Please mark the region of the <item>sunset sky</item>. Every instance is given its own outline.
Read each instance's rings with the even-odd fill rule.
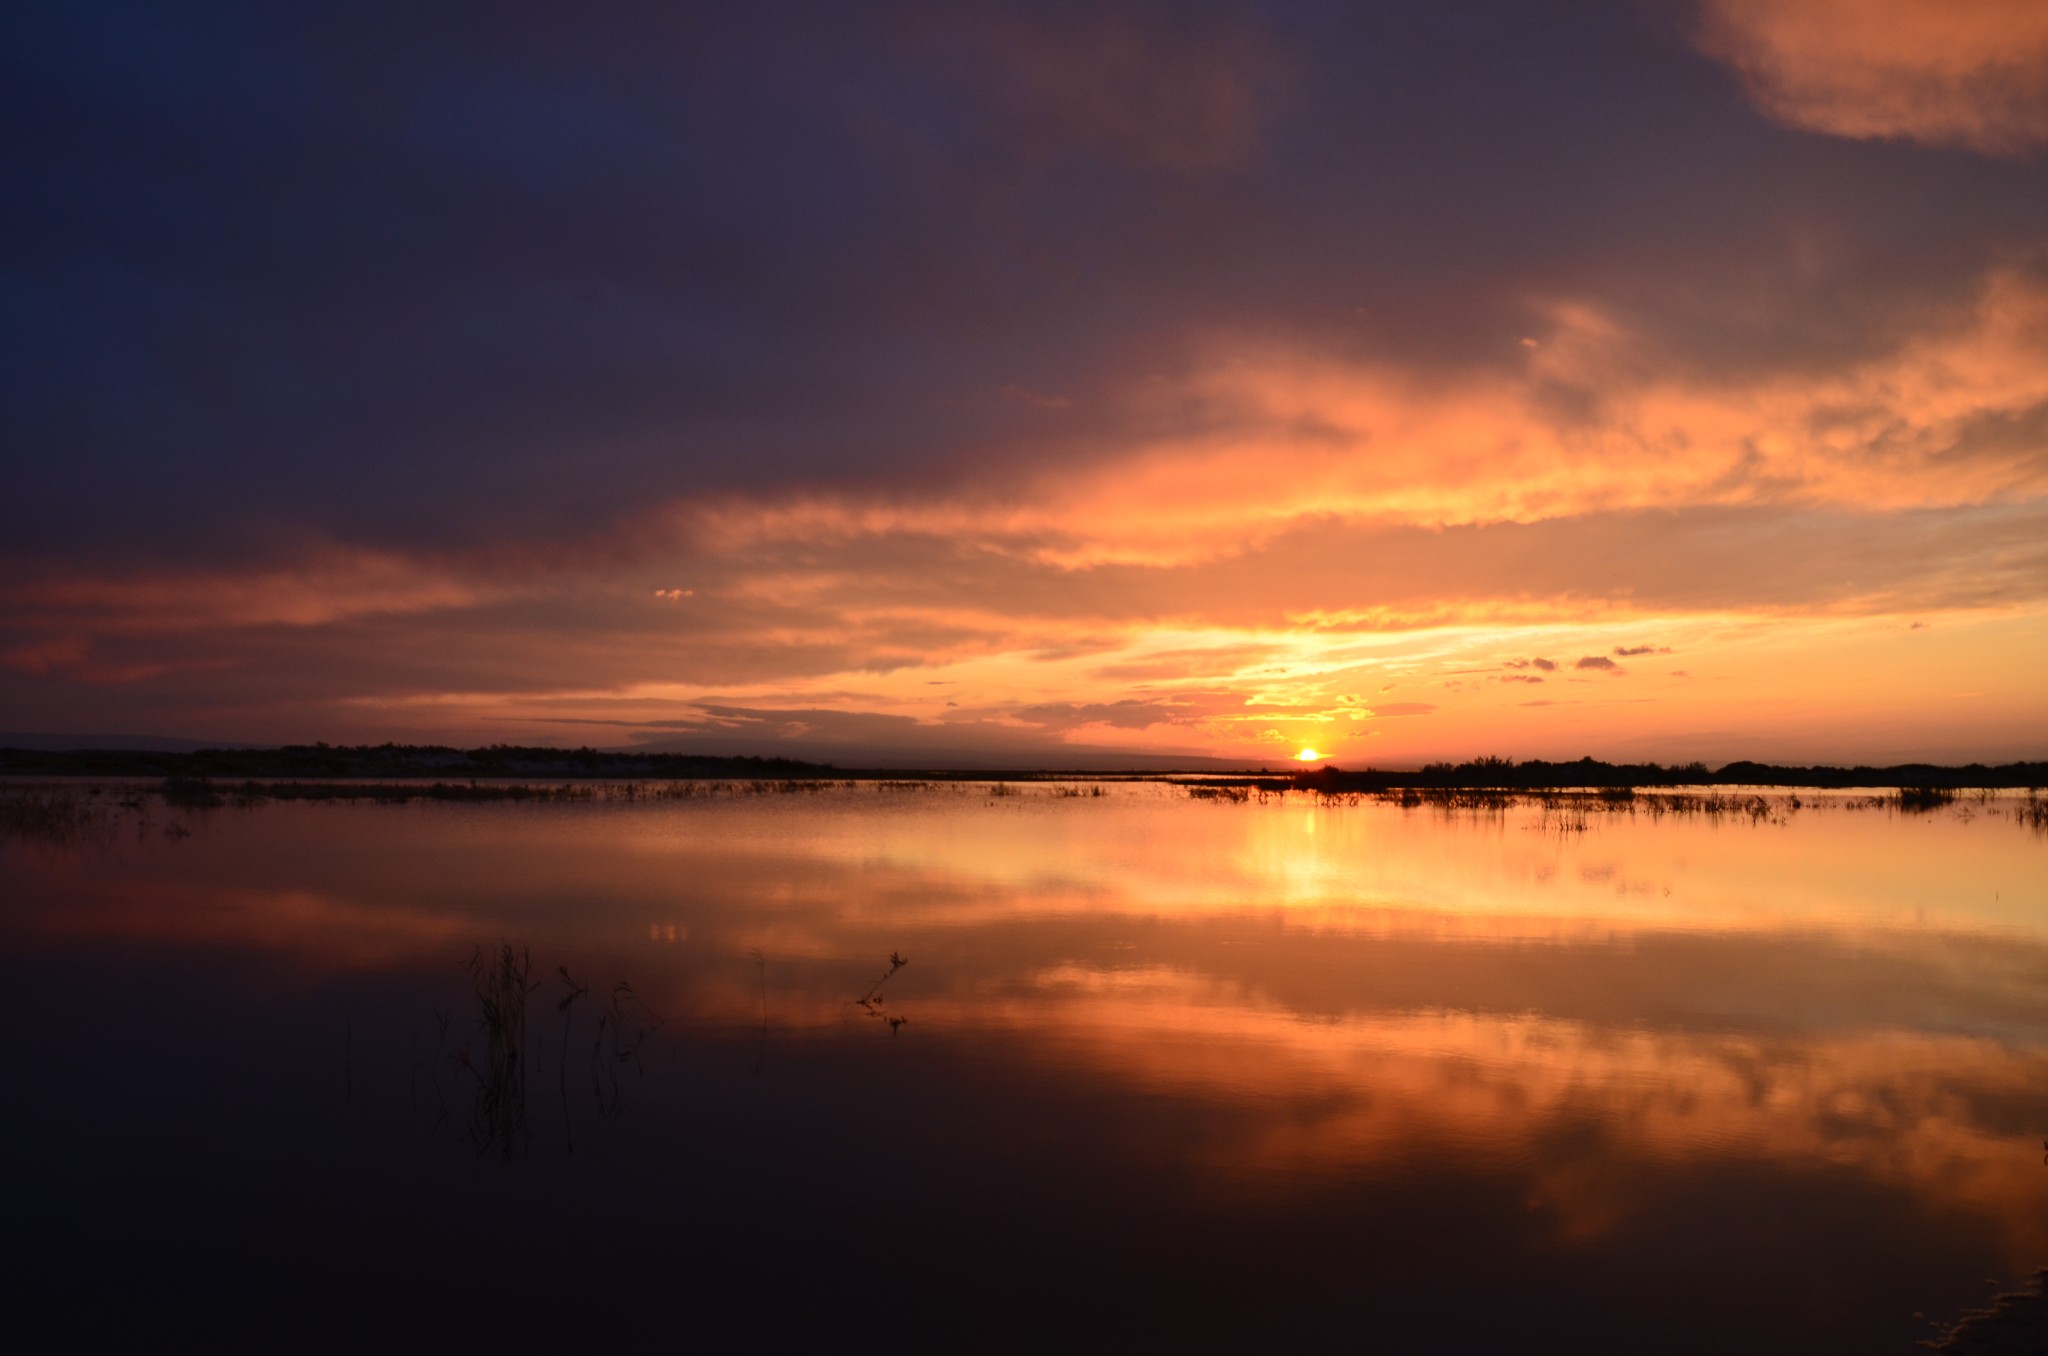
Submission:
[[[595,744],[896,762],[1072,765],[1138,754],[1392,766],[1477,755],[1836,762],[2048,758],[2048,5],[2038,0],[1413,0],[1409,3],[385,5],[15,4],[0,12],[5,488],[0,497],[0,732],[281,741]]]

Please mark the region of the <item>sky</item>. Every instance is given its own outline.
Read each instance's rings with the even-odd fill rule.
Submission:
[[[1463,757],[1882,762],[2048,758],[2048,5],[2029,0],[1416,0],[1412,3],[677,4],[24,4],[0,11],[0,458],[0,731],[288,742],[542,743],[924,763],[1078,766],[1136,756],[1398,767]]]

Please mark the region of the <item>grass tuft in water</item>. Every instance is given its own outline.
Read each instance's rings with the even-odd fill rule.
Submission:
[[[530,953],[507,944],[492,958],[479,948],[468,965],[479,1013],[479,1033],[485,1039],[480,1058],[472,1060],[467,1043],[456,1057],[477,1080],[471,1123],[471,1139],[480,1154],[496,1148],[508,1159],[527,1146],[526,1057],[526,1004],[533,989]]]

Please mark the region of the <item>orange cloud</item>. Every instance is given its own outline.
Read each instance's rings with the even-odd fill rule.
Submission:
[[[1524,520],[1620,509],[1766,502],[1892,509],[1982,502],[2048,491],[2048,463],[2031,440],[1999,438],[2004,425],[2048,406],[2048,284],[2010,270],[1989,277],[1969,304],[1879,357],[1819,377],[1796,372],[1738,385],[1661,371],[1642,339],[1584,304],[1553,306],[1551,338],[1518,369],[1440,380],[1281,347],[1221,354],[1182,389],[1225,430],[1202,443],[1163,444],[1100,471],[1070,497],[1061,526],[1100,538],[1140,500],[1151,506],[1142,540],[1226,527],[1242,542],[1243,530],[1313,512],[1428,524]]]
[[[1443,377],[1259,339],[1213,340],[1182,375],[1137,383],[1126,396],[1139,426],[1196,426],[1202,433],[1134,439],[1104,448],[1091,467],[920,499],[828,498],[688,505],[678,523],[707,553],[742,559],[776,543],[842,544],[879,537],[948,539],[960,558],[1016,557],[1070,570],[1113,564],[1183,566],[1247,553],[1312,517],[1430,526],[1546,520],[1623,510],[1778,504],[1889,511],[2022,500],[2048,493],[2048,458],[2019,430],[2048,407],[2048,281],[2012,268],[1987,277],[1970,298],[1877,356],[1821,374],[1790,372],[1737,382],[1671,369],[1648,342],[1586,302],[1552,303],[1545,343],[1500,368]],[[763,597],[795,601],[794,578],[771,572],[754,577]]]
[[[129,634],[175,631],[206,627],[279,624],[311,627],[363,615],[416,613],[478,604],[508,591],[483,585],[474,572],[437,566],[416,556],[332,547],[292,562],[272,567],[92,575],[49,575],[24,581],[3,595],[8,611],[29,618],[88,618],[96,631]]]
[[[1888,629],[1802,634],[1801,683],[1726,648],[1773,617],[1978,616],[1972,659],[1995,674],[2026,674],[2043,644],[2032,622],[2048,595],[2048,460],[2036,430],[2048,424],[2048,280],[2013,266],[1880,352],[1818,372],[1717,377],[1662,360],[1654,344],[1588,302],[1553,303],[1536,349],[1506,341],[1500,365],[1432,374],[1292,343],[1210,340],[1176,373],[1128,383],[1121,415],[1083,471],[990,474],[914,491],[694,500],[655,508],[596,544],[541,546],[518,558],[323,548],[280,564],[169,574],[37,575],[0,584],[0,698],[32,689],[51,726],[88,719],[83,685],[120,683],[137,694],[120,723],[292,738],[359,730],[364,736],[561,737],[566,721],[703,731],[714,707],[751,713],[724,734],[798,752],[787,737],[871,739],[901,728],[951,750],[977,740],[1261,755],[1302,745],[1366,762],[1488,752],[1750,756],[1837,729],[1845,704],[1817,697],[1849,671],[1870,731],[1914,730],[1918,757],[1955,738],[2041,739],[2042,711],[2015,677],[1951,696],[1946,674],[1873,657]],[[1644,637],[1680,643],[1700,696],[1675,692]],[[1539,709],[1496,678],[1511,660],[1551,674]],[[1877,756],[1833,741],[1808,756]],[[1594,671],[1627,658],[1627,682]]]
[[[2048,145],[2048,7],[2035,0],[1705,0],[1698,40],[1703,50],[1737,69],[1753,102],[1770,117],[1791,126],[1851,138],[1898,138],[2001,155],[2022,154]]]

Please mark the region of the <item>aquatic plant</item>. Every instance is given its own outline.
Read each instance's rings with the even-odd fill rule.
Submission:
[[[764,953],[759,948],[749,950],[748,955],[756,963],[759,986],[761,1019],[756,1061],[752,1072],[759,1073],[765,1066],[765,1054],[768,1026],[768,1011]]]
[[[1587,807],[1581,802],[1548,801],[1543,804],[1536,827],[1546,833],[1552,832],[1563,834],[1586,832],[1589,826]]]
[[[114,830],[115,812],[90,794],[81,794],[76,787],[0,787],[0,835],[64,845],[95,837],[110,837]],[[140,808],[138,802],[131,806],[124,801],[122,808]]]
[[[590,1066],[591,1086],[600,1117],[618,1117],[624,1106],[621,1073],[629,1064],[636,1074],[645,1075],[640,1053],[646,1041],[665,1024],[663,1019],[646,1006],[629,983],[621,979],[612,986],[609,1008],[600,1013],[592,1043]]]
[[[907,958],[892,950],[888,958],[888,967],[883,973],[856,1002],[862,1007],[872,1007],[881,1003],[881,993],[884,986],[891,977],[909,963]]]
[[[209,779],[202,777],[177,775],[166,778],[159,787],[159,793],[166,803],[186,808],[216,808],[227,803]]]
[[[527,1113],[526,1004],[533,989],[530,952],[505,943],[494,957],[487,958],[479,946],[468,965],[479,1014],[479,1032],[484,1038],[484,1049],[473,1059],[467,1042],[458,1053],[459,1062],[476,1080],[470,1134],[479,1154],[497,1147],[506,1159],[527,1147]]]
[[[908,964],[908,959],[897,952],[892,951],[888,958],[888,967],[861,996],[852,1001],[868,1016],[885,1021],[893,1036],[908,1019],[884,1011],[883,989],[889,979]]]

